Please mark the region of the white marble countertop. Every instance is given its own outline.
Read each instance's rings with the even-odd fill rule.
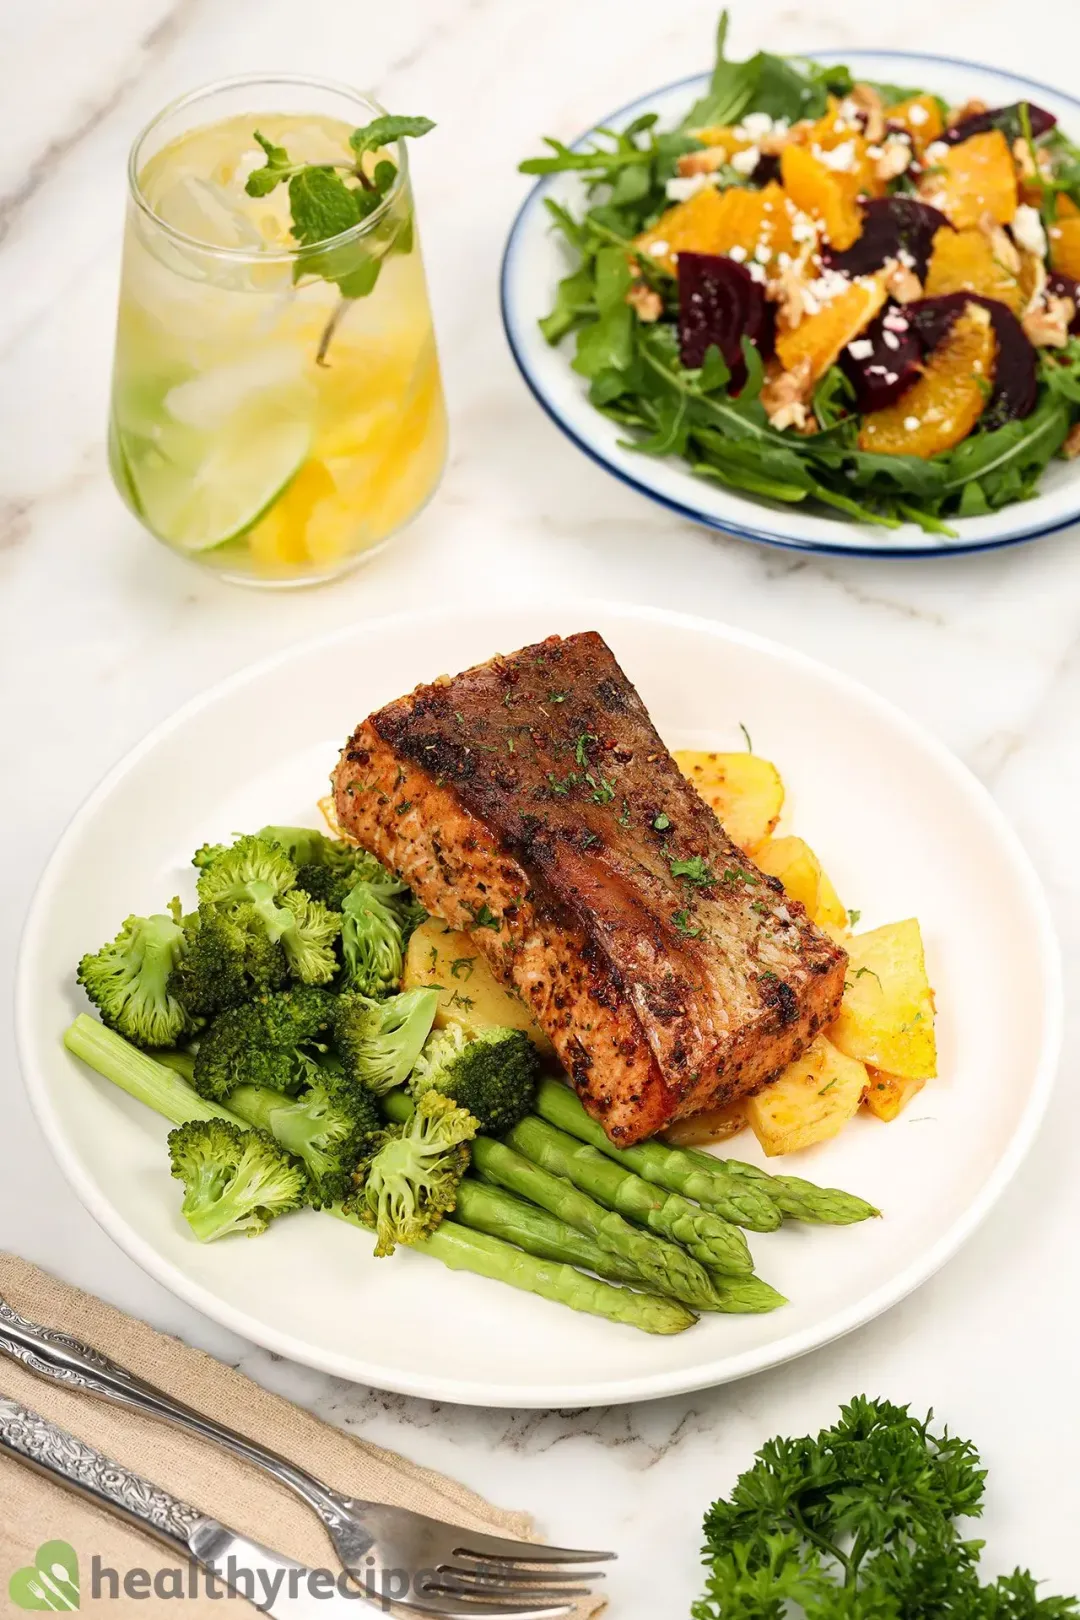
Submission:
[[[330,0],[37,0],[0,15],[4,139],[0,143],[0,667],[5,732],[0,973],[9,984],[22,917],[44,859],[72,812],[108,765],[184,699],[251,660],[308,635],[404,605],[561,591],[688,608],[780,638],[860,677],[940,734],[990,787],[1019,829],[1051,892],[1071,978],[1080,970],[1080,850],[1073,824],[1080,783],[1080,533],[990,555],[931,561],[814,560],[749,547],[679,522],[603,475],[558,435],[518,381],[499,326],[495,285],[502,241],[525,184],[514,167],[544,132],[568,137],[637,90],[698,70],[710,59],[715,0],[515,0],[407,0],[381,7]],[[111,490],[103,445],[127,145],[142,121],[174,94],[218,75],[284,65],[370,85],[391,106],[431,113],[441,131],[416,150],[415,174],[452,418],[452,458],[440,495],[400,543],[349,580],[314,592],[266,595],[221,585],[147,540]],[[1057,1590],[1080,1587],[1074,1520],[1080,1409],[1075,1373],[1080,1185],[1074,1073],[1067,1061],[1048,1124],[1018,1181],[958,1260],[884,1320],[784,1370],[697,1396],[623,1409],[545,1414],[454,1409],[356,1388],[278,1361],[223,1332],[150,1282],[85,1215],[54,1165],[18,1085],[5,996],[0,1243],[213,1351],[355,1432],[455,1474],[506,1505],[530,1508],[554,1538],[617,1546],[624,1556],[611,1588],[619,1616],[686,1615],[697,1588],[700,1514],[769,1434],[814,1429],[856,1390],[929,1406],[981,1446],[993,1473],[986,1532],[995,1569],[1027,1562]],[[971,56],[1059,82],[1080,55],[1080,9],[1059,5],[1025,27],[1012,0],[913,0],[895,9],[852,0],[735,0],[734,47],[907,46]]]

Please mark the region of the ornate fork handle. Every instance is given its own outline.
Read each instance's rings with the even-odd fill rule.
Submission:
[[[0,1297],[0,1351],[14,1358],[36,1375],[172,1424],[199,1437],[217,1443],[239,1459],[260,1468],[302,1497],[327,1525],[339,1521],[343,1500],[302,1467],[180,1402],[97,1351],[66,1334],[26,1320]]]
[[[51,1476],[59,1476],[66,1484],[95,1503],[118,1511],[142,1529],[152,1529],[158,1536],[189,1553],[196,1530],[206,1521],[201,1513],[115,1461],[106,1458],[77,1437],[7,1397],[0,1397],[0,1448]]]

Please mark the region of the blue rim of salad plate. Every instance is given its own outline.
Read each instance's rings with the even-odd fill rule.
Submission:
[[[681,517],[731,537],[784,550],[828,555],[901,559],[906,558],[949,557],[991,551],[1024,544],[1080,524],[1080,487],[1073,514],[1038,527],[1024,528],[990,539],[965,542],[942,539],[939,543],[902,547],[807,540],[720,519],[661,492],[617,465],[581,437],[566,417],[557,409],[534,378],[516,333],[509,286],[520,235],[550,181],[544,176],[532,186],[517,211],[505,245],[500,270],[500,310],[503,328],[513,359],[530,393],[553,423],[589,459],[626,486]],[[1015,84],[1070,104],[1080,116],[1080,100],[1056,87],[1001,68],[963,58],[907,50],[860,48],[788,53],[797,59],[841,63],[864,57],[885,57],[955,67],[1005,78]],[[610,126],[650,100],[702,82],[708,75],[707,71],[686,76],[644,93],[597,121],[568,144],[575,151],[602,125]]]

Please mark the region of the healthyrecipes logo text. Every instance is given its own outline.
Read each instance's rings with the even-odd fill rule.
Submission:
[[[213,1599],[243,1598],[265,1609],[284,1596],[295,1602],[303,1595],[316,1599],[337,1597],[373,1601],[388,1610],[391,1603],[407,1599],[415,1581],[419,1589],[436,1572],[367,1568],[349,1573],[322,1568],[287,1567],[272,1569],[244,1567],[233,1555],[217,1570],[203,1569],[195,1564],[150,1570],[138,1567],[120,1571],[93,1554],[89,1565],[88,1600],[192,1599],[201,1596]],[[18,1609],[59,1612],[75,1611],[81,1608],[79,1561],[74,1549],[62,1540],[49,1540],[38,1549],[33,1564],[17,1571],[9,1578],[9,1596]]]

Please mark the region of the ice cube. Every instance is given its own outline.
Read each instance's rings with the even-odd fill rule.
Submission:
[[[201,177],[188,175],[180,179],[162,194],[156,205],[156,212],[168,224],[185,235],[209,246],[235,249],[258,250],[264,246],[263,238],[247,212],[240,196],[233,196],[221,185]]]

